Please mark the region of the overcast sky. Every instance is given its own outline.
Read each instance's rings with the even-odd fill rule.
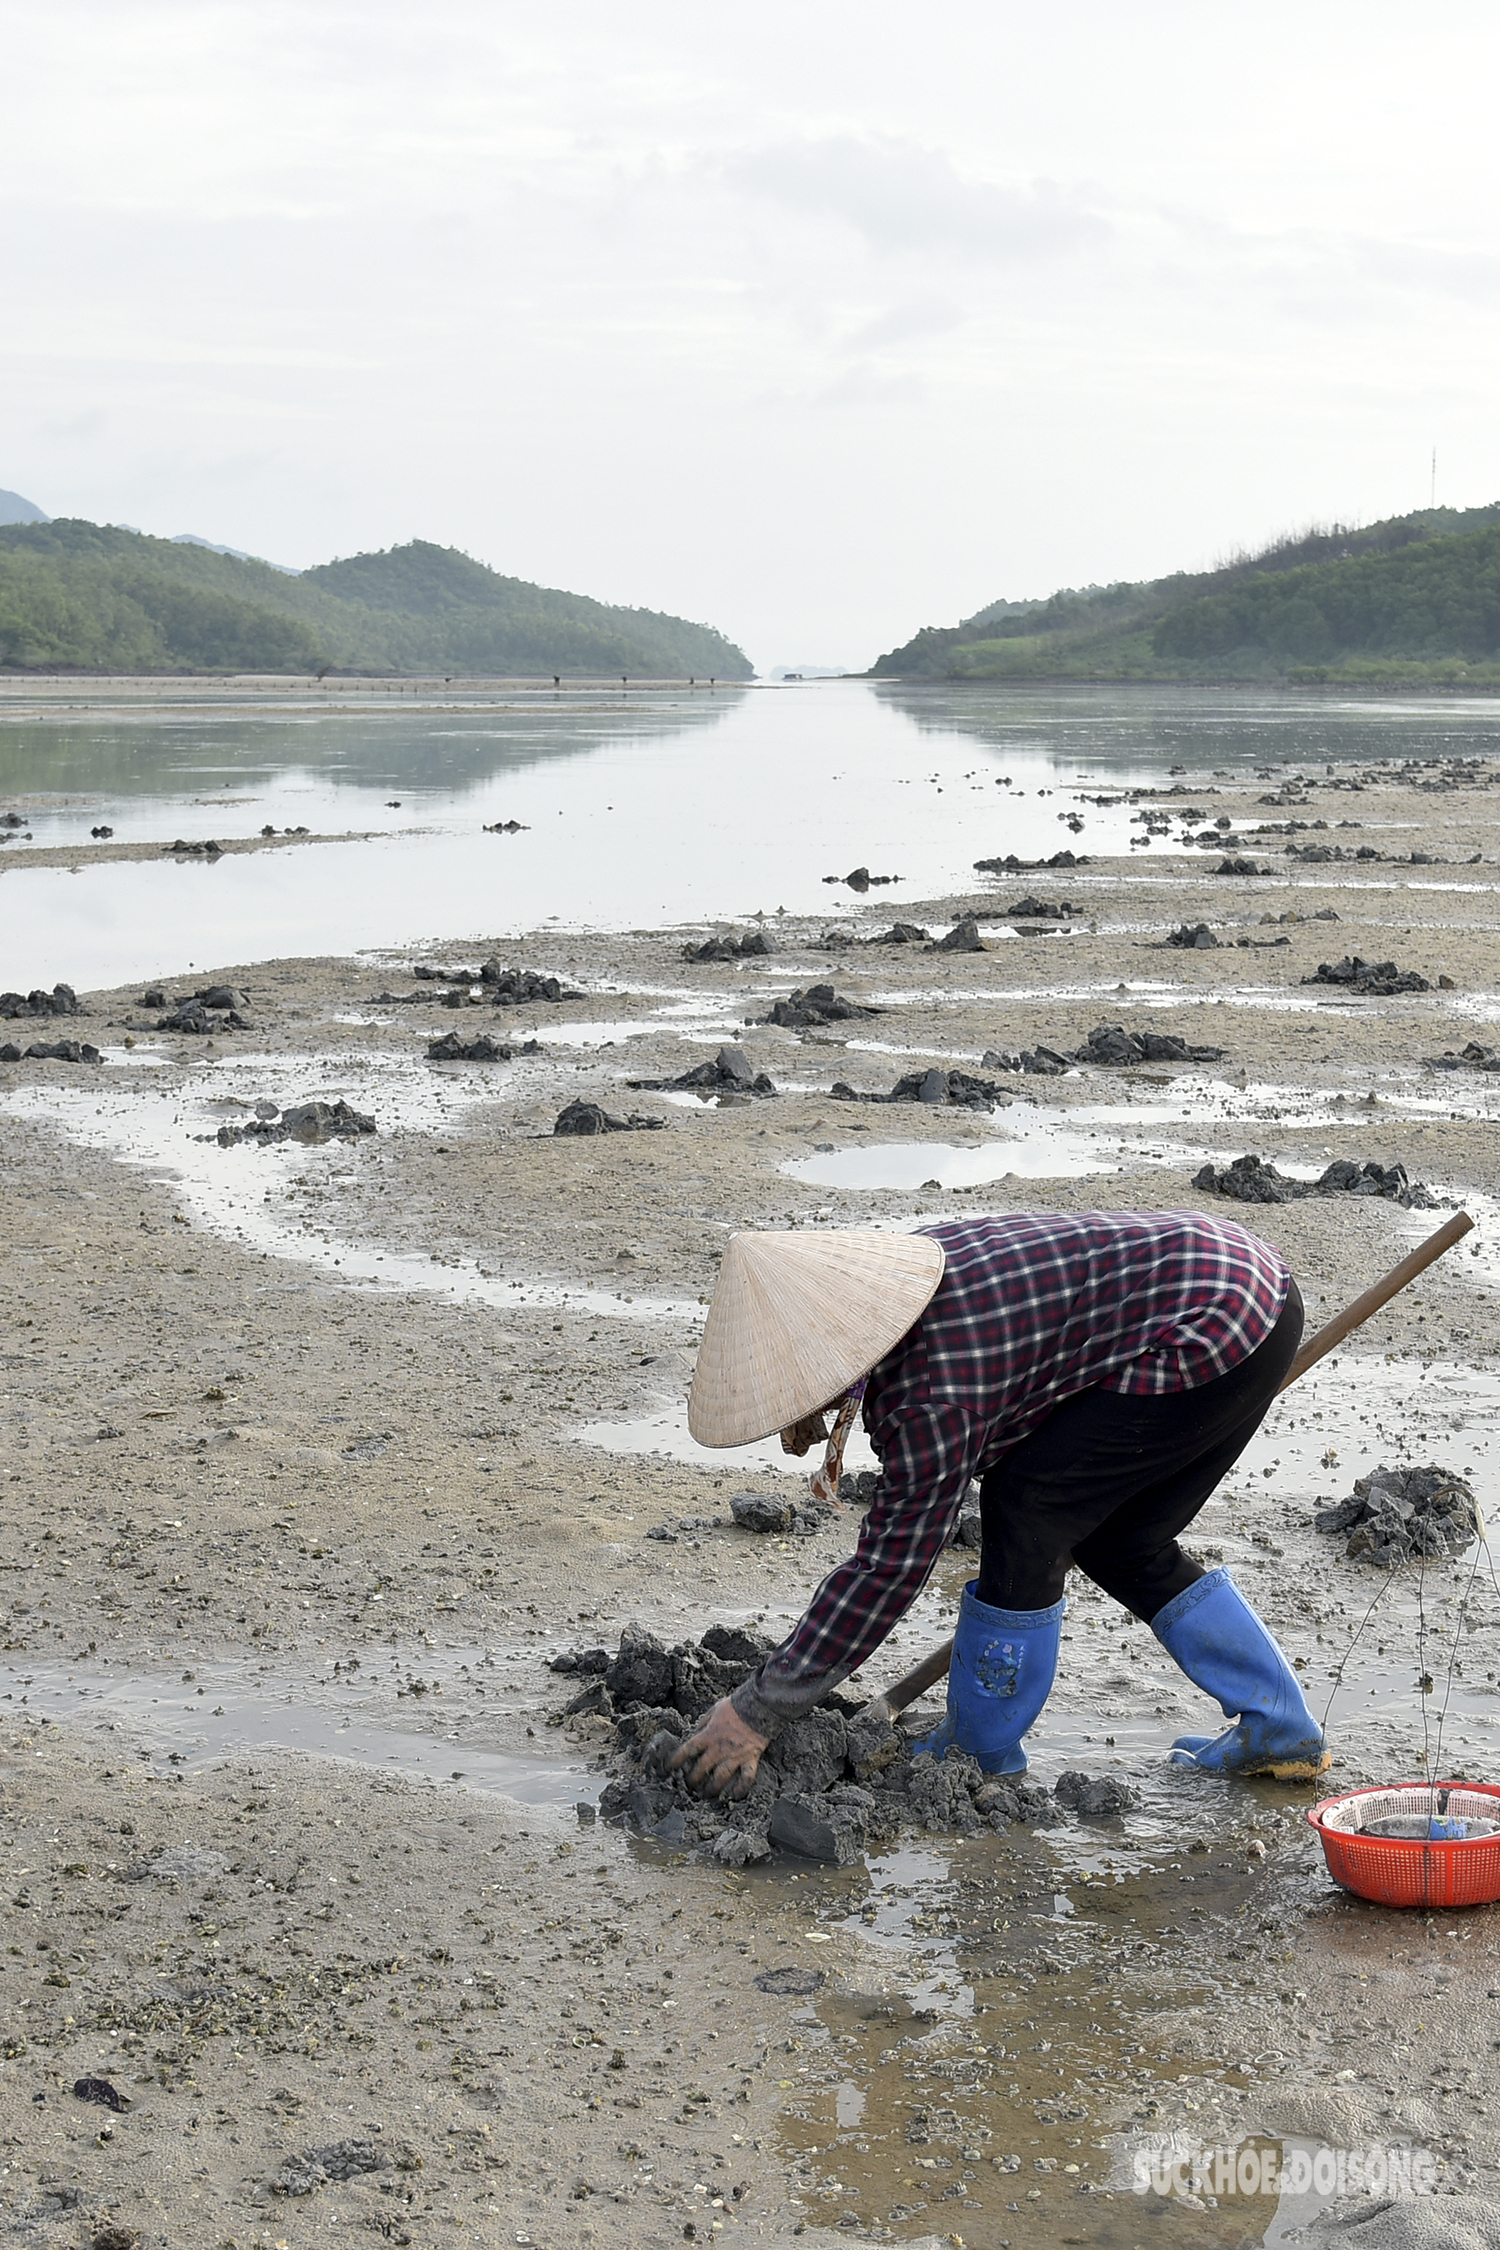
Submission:
[[[1425,504],[1434,442],[1440,501],[1500,499],[1497,15],[1492,5],[1184,0],[762,1],[753,9],[645,0],[518,6],[507,0],[50,0],[7,19],[0,481],[57,513],[202,534],[297,566],[421,535],[523,577],[716,623],[764,666],[801,660],[862,665],[924,623],[949,623],[992,599],[1200,564],[1312,520],[1363,520]]]

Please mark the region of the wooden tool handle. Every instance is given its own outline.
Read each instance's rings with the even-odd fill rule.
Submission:
[[[1462,1210],[1447,1221],[1392,1270],[1301,1345],[1280,1388],[1286,1389],[1474,1228],[1474,1221]],[[892,1719],[948,1672],[954,1643],[951,1638],[935,1648],[879,1698]]]
[[[949,1672],[954,1643],[950,1638],[932,1650],[879,1699],[893,1718]]]
[[[1285,1390],[1474,1228],[1474,1222],[1466,1212],[1459,1211],[1394,1268],[1301,1345],[1280,1388]]]

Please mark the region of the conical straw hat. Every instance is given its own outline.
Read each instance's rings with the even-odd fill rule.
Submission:
[[[768,1436],[832,1401],[876,1364],[918,1319],[939,1286],[945,1264],[941,1245],[928,1236],[850,1230],[827,1232],[742,1232],[730,1238],[702,1340],[689,1400],[688,1426],[695,1441],[710,1447],[737,1446]]]

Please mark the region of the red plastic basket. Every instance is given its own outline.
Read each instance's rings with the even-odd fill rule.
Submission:
[[[1445,1817],[1500,1821],[1500,1784],[1423,1781],[1357,1789],[1316,1804],[1305,1816],[1318,1833],[1333,1880],[1364,1898],[1395,1907],[1451,1908],[1500,1901],[1500,1834],[1478,1838],[1430,1841],[1375,1837],[1361,1833],[1371,1822],[1391,1816],[1421,1816],[1434,1810],[1434,1790],[1445,1792]]]

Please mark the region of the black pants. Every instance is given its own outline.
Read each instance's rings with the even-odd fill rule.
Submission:
[[[1302,1299],[1294,1281],[1276,1326],[1257,1350],[1230,1372],[1198,1388],[1155,1396],[1130,1396],[1095,1387],[1069,1398],[982,1478],[982,1541],[976,1594],[985,1604],[1017,1610],[1043,1609],[1060,1599],[1071,1563],[1146,1622],[1204,1573],[1177,1545],[1177,1536],[1196,1515],[1257,1430],[1295,1355],[1305,1322]]]

